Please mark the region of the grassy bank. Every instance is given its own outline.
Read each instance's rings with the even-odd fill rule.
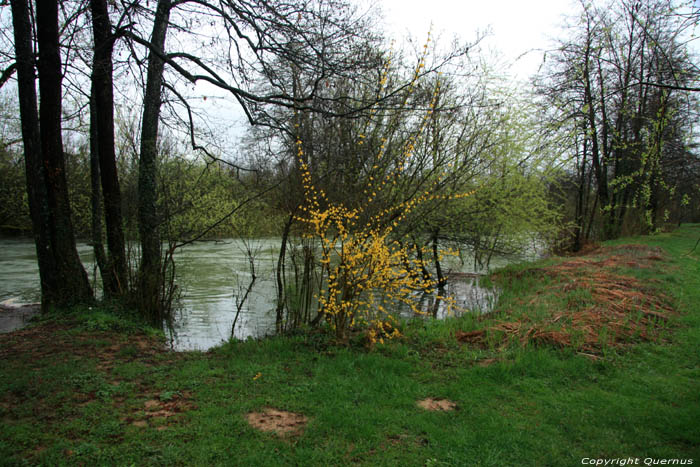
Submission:
[[[233,465],[581,465],[582,458],[623,458],[684,459],[700,464],[700,250],[688,255],[700,235],[699,224],[670,233],[617,241],[575,258],[554,258],[540,263],[510,267],[491,279],[503,292],[495,313],[481,318],[466,317],[444,321],[417,321],[406,325],[403,338],[369,349],[359,340],[348,347],[335,346],[323,333],[233,343],[206,353],[174,353],[162,350],[162,340],[145,328],[110,313],[84,309],[63,320],[49,319],[35,326],[0,337],[0,464]],[[248,422],[276,417],[264,411],[270,408],[291,412],[286,434],[259,431]],[[417,401],[430,397],[454,402],[455,410],[433,411],[418,407]]]

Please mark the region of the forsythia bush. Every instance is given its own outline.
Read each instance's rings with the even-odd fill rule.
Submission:
[[[321,248],[320,263],[322,282],[318,298],[319,310],[335,331],[339,339],[346,339],[349,330],[364,329],[372,343],[398,336],[397,317],[393,308],[402,303],[416,313],[420,313],[416,293],[434,291],[438,282],[424,276],[421,272],[425,270],[421,254],[412,254],[411,250],[401,242],[400,225],[407,220],[407,215],[426,202],[462,198],[470,194],[436,194],[444,175],[433,173],[427,188],[387,207],[380,200],[382,193],[396,193],[414,154],[420,143],[419,139],[429,123],[440,94],[440,78],[435,83],[430,105],[419,122],[417,131],[401,142],[399,156],[388,161],[384,154],[390,142],[383,137],[374,157],[374,163],[365,175],[362,206],[349,207],[342,203],[330,201],[324,192],[314,185],[311,170],[305,159],[302,141],[297,139],[297,157],[303,185],[305,202],[296,218],[306,226],[306,236],[316,238]],[[405,105],[424,69],[427,48],[425,44],[423,54],[415,68],[401,108]],[[380,89],[386,84],[391,57],[379,84]],[[359,132],[357,144],[359,149],[365,142],[365,132]],[[451,306],[450,300],[440,296],[446,303]]]
[[[403,303],[416,313],[421,313],[415,295],[416,291],[432,293],[438,282],[425,277],[419,272],[426,266],[396,238],[392,238],[392,234],[409,213],[418,206],[428,201],[463,198],[472,194],[434,195],[430,189],[398,205],[384,209],[364,222],[360,221],[365,208],[349,208],[341,203],[330,202],[323,191],[315,188],[310,170],[304,159],[302,142],[297,140],[297,151],[306,201],[297,219],[307,225],[307,237],[316,237],[321,247],[320,265],[323,278],[327,280],[326,286],[321,289],[318,299],[320,310],[335,331],[338,339],[345,339],[349,330],[360,328],[365,329],[372,343],[401,335],[396,327],[397,318],[387,306],[387,299],[395,304]],[[383,175],[379,173],[368,177],[365,206],[369,206],[387,186],[391,186],[400,175],[415,146],[415,137],[407,142],[404,151],[403,163]],[[448,297],[441,297],[450,308],[452,303]],[[433,186],[440,182],[438,177]]]

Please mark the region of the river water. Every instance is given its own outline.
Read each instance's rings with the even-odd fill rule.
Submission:
[[[274,273],[280,241],[277,237],[264,239],[212,241],[195,243],[177,251],[175,260],[180,299],[169,334],[172,347],[176,350],[204,350],[220,344],[230,338],[238,301],[243,294],[251,278],[248,250],[253,252],[256,281],[247,299],[241,307],[234,334],[235,338],[257,337],[274,332],[275,324],[276,285]],[[0,303],[14,306],[38,302],[40,298],[38,268],[33,240],[24,238],[0,238]],[[456,307],[452,310],[432,295],[415,295],[425,315],[440,318],[466,311],[489,311],[495,304],[497,292],[479,286],[478,277],[468,265],[461,264],[457,258],[451,258],[442,266],[446,270],[462,273],[448,283],[447,294],[453,298]],[[92,249],[88,244],[78,243],[78,252],[92,280],[96,279]],[[492,262],[492,266],[499,266],[508,262],[499,257]],[[399,311],[405,317],[411,316],[412,312],[405,308]]]

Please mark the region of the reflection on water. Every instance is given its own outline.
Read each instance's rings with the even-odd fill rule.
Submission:
[[[38,303],[41,297],[35,245],[32,239],[22,238],[0,238],[0,302],[11,300],[12,306],[19,306],[25,304]],[[93,273],[94,263],[93,248],[81,242],[78,246],[78,253],[89,275]]]
[[[237,311],[237,298],[243,295],[251,279],[249,260],[244,242],[228,240],[220,242],[202,242],[186,246],[176,253],[177,274],[182,293],[180,308],[176,313],[172,329],[172,346],[177,350],[207,349],[228,340],[231,336],[232,325]],[[235,338],[258,337],[275,330],[275,317],[276,289],[274,271],[279,245],[279,238],[246,240],[254,258],[256,281],[246,301],[242,304],[235,331]]]
[[[492,311],[498,298],[499,290],[492,288],[487,288],[480,286],[480,276],[475,274],[466,275],[460,274],[452,277],[448,282],[444,291],[431,294],[421,294],[419,298],[419,308],[423,316],[441,319],[457,316],[461,314],[470,312],[479,313],[486,313]],[[410,318],[414,313],[410,311],[401,315]]]
[[[275,331],[275,317],[276,285],[274,274],[280,240],[275,238],[244,241],[234,240],[195,243],[179,250],[175,256],[181,299],[170,330],[172,346],[175,350],[208,349],[229,339],[237,307],[237,298],[243,294],[250,280],[249,260],[245,246],[253,252],[257,279],[246,302],[242,305],[234,334],[235,338],[258,337]],[[443,318],[465,312],[489,312],[495,304],[499,292],[479,286],[479,278],[470,267],[453,258],[442,266],[453,273],[446,287],[446,294],[451,297],[455,306],[451,307],[443,300],[438,300],[434,294],[415,294],[424,315]],[[12,299],[18,304],[38,302],[40,298],[38,273],[34,245],[31,239],[0,239],[0,301]],[[77,249],[90,274],[94,267],[92,248],[82,242]],[[399,313],[405,317],[413,317],[409,307],[403,306]],[[508,261],[500,259],[492,261],[493,268],[503,265]]]
[[[22,305],[13,299],[8,299],[0,303],[0,333],[5,333],[20,329],[28,324],[31,319],[38,314],[40,310],[38,305]]]

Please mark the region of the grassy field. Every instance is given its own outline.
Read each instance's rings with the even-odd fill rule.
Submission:
[[[0,465],[346,465],[580,465],[600,459],[638,459],[638,465],[664,465],[666,459],[700,464],[700,248],[688,254],[700,235],[700,225],[691,225],[674,232],[607,243],[583,256],[560,258],[510,267],[493,275],[492,283],[503,291],[495,312],[487,316],[406,323],[403,338],[369,348],[359,336],[347,346],[337,346],[322,332],[233,343],[206,353],[174,353],[163,350],[159,335],[108,310],[79,310],[64,318],[49,317],[27,329],[0,336]],[[454,410],[425,410],[416,403],[425,398],[445,399],[455,404]],[[250,425],[249,421],[287,422],[288,433],[264,432]],[[292,413],[267,413],[268,408]]]

